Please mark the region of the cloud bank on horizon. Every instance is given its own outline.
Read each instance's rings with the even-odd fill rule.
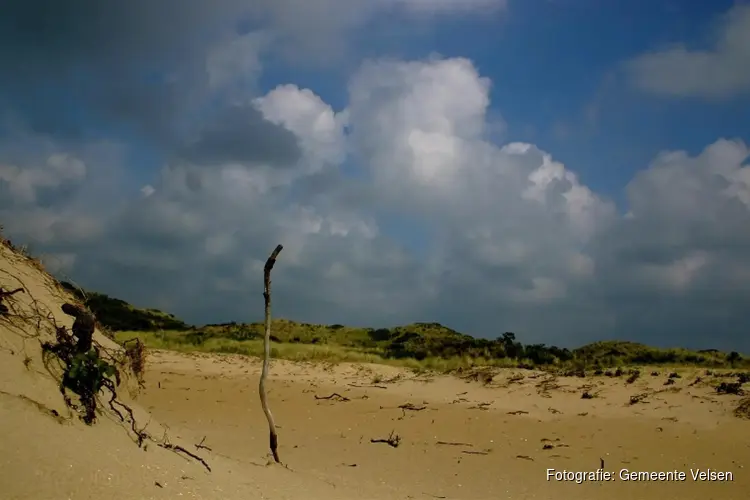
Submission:
[[[421,57],[371,53],[383,41],[377,30],[390,23],[441,28],[448,19],[496,18],[498,32],[513,13],[514,0],[339,0],[247,2],[243,0],[130,1],[127,7],[85,0],[59,1],[14,2],[0,23],[0,63],[9,77],[0,91],[0,222],[9,236],[43,254],[47,268],[89,287],[147,306],[165,308],[192,322],[257,320],[262,313],[261,280],[263,261],[278,242],[286,245],[274,274],[275,314],[303,321],[381,326],[418,321],[438,321],[458,330],[490,338],[512,330],[523,340],[573,346],[592,340],[620,338],[658,344],[750,350],[750,171],[746,128],[704,144],[685,144],[684,149],[657,152],[649,164],[638,165],[618,194],[597,189],[539,145],[505,137],[491,98],[503,71],[488,76],[469,56],[434,54],[427,43]],[[750,93],[750,7],[738,4],[717,17],[715,38],[703,48],[657,47],[613,63],[626,85],[642,93],[703,101],[739,98]],[[342,90],[331,103],[304,80],[334,85],[308,74],[328,75]]]

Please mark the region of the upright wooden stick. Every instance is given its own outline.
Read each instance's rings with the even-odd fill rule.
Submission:
[[[264,289],[265,311],[264,357],[259,386],[260,399],[262,407],[267,419],[269,427],[270,448],[274,458],[275,462],[280,463],[280,461],[277,449],[278,445],[278,440],[275,423],[271,412],[268,406],[265,384],[268,375],[270,355],[271,313],[271,292],[270,273],[283,246],[279,244],[270,255],[265,264],[264,269]]]

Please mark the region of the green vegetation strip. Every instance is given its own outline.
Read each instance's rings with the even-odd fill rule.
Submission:
[[[540,344],[522,344],[513,333],[507,332],[494,339],[473,338],[436,323],[419,323],[391,328],[362,328],[339,325],[320,325],[277,319],[272,324],[273,358],[300,361],[316,361],[382,363],[422,370],[445,372],[478,366],[554,369],[576,371],[633,365],[697,366],[709,368],[750,368],[750,357],[735,352],[727,353],[714,350],[694,351],[680,348],[662,349],[631,342],[617,341],[596,342],[573,350]],[[141,309],[103,294],[81,291],[64,282],[64,287],[77,295],[94,312],[100,325],[110,330],[119,342],[138,337],[147,347],[188,352],[231,353],[262,357],[263,326],[261,322],[245,324],[230,323],[197,327],[189,325],[172,315],[153,309]]]

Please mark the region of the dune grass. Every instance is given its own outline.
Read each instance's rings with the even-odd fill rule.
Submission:
[[[194,343],[186,340],[183,332],[171,331],[148,332],[136,331],[120,331],[115,333],[115,340],[122,342],[134,338],[139,338],[148,348],[171,350],[183,352],[197,352],[239,354],[248,356],[263,357],[263,341],[258,339],[245,340],[217,337],[211,337],[201,342]],[[271,353],[273,358],[297,361],[368,362],[377,362],[381,358],[378,354],[335,345],[291,344],[271,342]]]
[[[747,368],[747,358],[728,363],[726,354],[715,352],[698,352],[681,349],[660,349],[628,342],[598,342],[575,350],[573,358],[565,360],[553,359],[551,363],[539,363],[529,358],[494,357],[477,355],[449,356],[436,355],[417,358],[412,356],[396,357],[389,356],[388,346],[379,345],[364,347],[338,344],[342,339],[326,337],[324,330],[330,327],[320,327],[312,334],[322,337],[326,343],[304,343],[298,336],[300,325],[288,325],[285,319],[280,321],[288,327],[280,332],[284,340],[277,338],[271,342],[271,358],[300,362],[359,363],[371,363],[402,367],[418,372],[450,373],[473,368],[528,368],[572,374],[604,368],[617,368],[640,369],[645,374],[656,368],[684,374],[707,368],[725,370]],[[257,335],[248,339],[236,338],[236,332],[223,332],[210,328],[196,330],[122,331],[114,332],[115,340],[121,343],[138,337],[147,348],[189,352],[236,354],[260,358],[263,354],[263,340]],[[357,330],[352,337],[360,338]]]
[[[517,361],[506,358],[495,359],[465,356],[439,357],[433,356],[418,360],[414,358],[388,358],[377,348],[364,349],[331,344],[318,345],[314,344],[275,342],[271,341],[271,358],[293,361],[322,362],[341,363],[345,362],[382,364],[407,368],[418,372],[427,371],[446,373],[473,367],[510,367],[519,365]],[[259,339],[242,340],[220,337],[210,337],[200,342],[191,342],[183,331],[164,331],[155,332],[135,331],[120,331],[114,333],[115,339],[119,344],[138,337],[147,348],[169,350],[180,352],[194,352],[236,354],[260,358],[263,354],[263,341]]]

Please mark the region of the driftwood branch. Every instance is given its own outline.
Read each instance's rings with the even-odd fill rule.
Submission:
[[[265,383],[267,378],[269,369],[270,347],[271,325],[271,284],[270,275],[277,258],[284,246],[278,244],[265,263],[264,270],[264,288],[265,316],[264,356],[262,370],[259,385],[259,389],[261,404],[269,425],[269,436],[270,448],[274,458],[275,462],[280,463],[280,459],[278,453],[278,440],[274,418],[268,406]]]

